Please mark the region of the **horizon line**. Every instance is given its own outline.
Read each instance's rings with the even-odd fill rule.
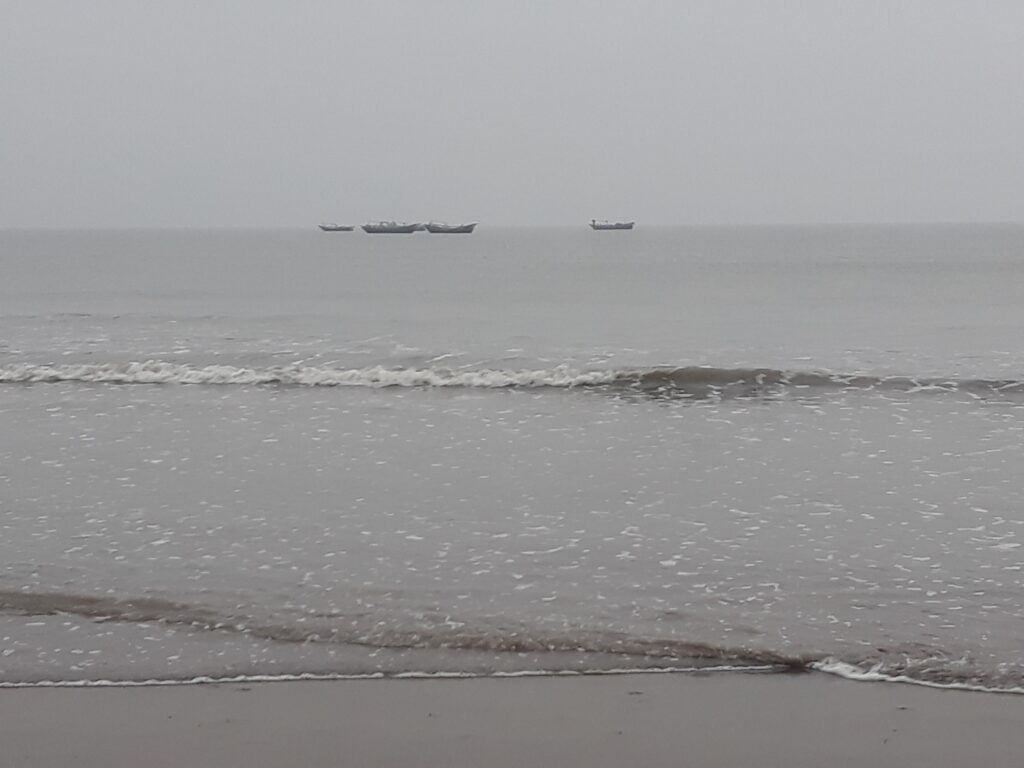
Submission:
[[[879,227],[964,226],[1024,226],[1024,220],[994,220],[847,220],[776,222],[714,222],[706,223],[684,222],[653,222],[645,223],[636,219],[637,228],[677,228],[700,229],[751,228],[775,229],[798,228]],[[51,231],[208,231],[292,231],[317,229],[322,222],[302,224],[207,224],[203,225],[175,224],[116,225],[100,224],[60,226],[44,225],[0,225],[0,231],[10,232]],[[587,229],[590,223],[588,219],[577,223],[497,223],[477,222],[482,228],[515,229]]]

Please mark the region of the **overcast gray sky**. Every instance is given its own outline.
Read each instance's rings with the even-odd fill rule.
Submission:
[[[0,0],[0,226],[307,226],[326,219],[354,223],[376,218],[474,220],[495,224],[576,224],[590,219],[628,217],[649,224],[778,223],[869,221],[1024,221],[1024,1],[700,0],[687,1],[511,0]]]

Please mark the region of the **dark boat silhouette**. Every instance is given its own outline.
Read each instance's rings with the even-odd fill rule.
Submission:
[[[421,230],[424,225],[417,223],[412,224],[390,221],[388,222],[375,222],[364,224],[361,228],[367,233],[410,233]]]
[[[431,233],[472,233],[477,225],[477,222],[468,223],[464,224],[452,225],[441,223],[430,222],[425,225],[426,230]]]

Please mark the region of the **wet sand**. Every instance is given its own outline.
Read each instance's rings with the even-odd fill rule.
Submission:
[[[931,690],[909,685],[857,683],[823,675],[646,675],[499,679],[367,680],[117,688],[0,690],[0,766],[97,768],[123,765],[261,768],[265,766],[386,766],[519,768],[525,765],[611,767],[629,766],[801,768],[879,766],[950,768],[968,765],[1018,766],[1024,749],[1024,696]]]

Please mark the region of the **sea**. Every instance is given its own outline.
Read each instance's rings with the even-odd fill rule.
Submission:
[[[725,674],[821,671],[858,679],[1022,692],[1024,679],[1024,225],[740,227],[505,228],[484,224],[473,235],[326,233],[316,230],[0,230],[0,685],[65,685],[318,677],[507,675],[720,670]]]

